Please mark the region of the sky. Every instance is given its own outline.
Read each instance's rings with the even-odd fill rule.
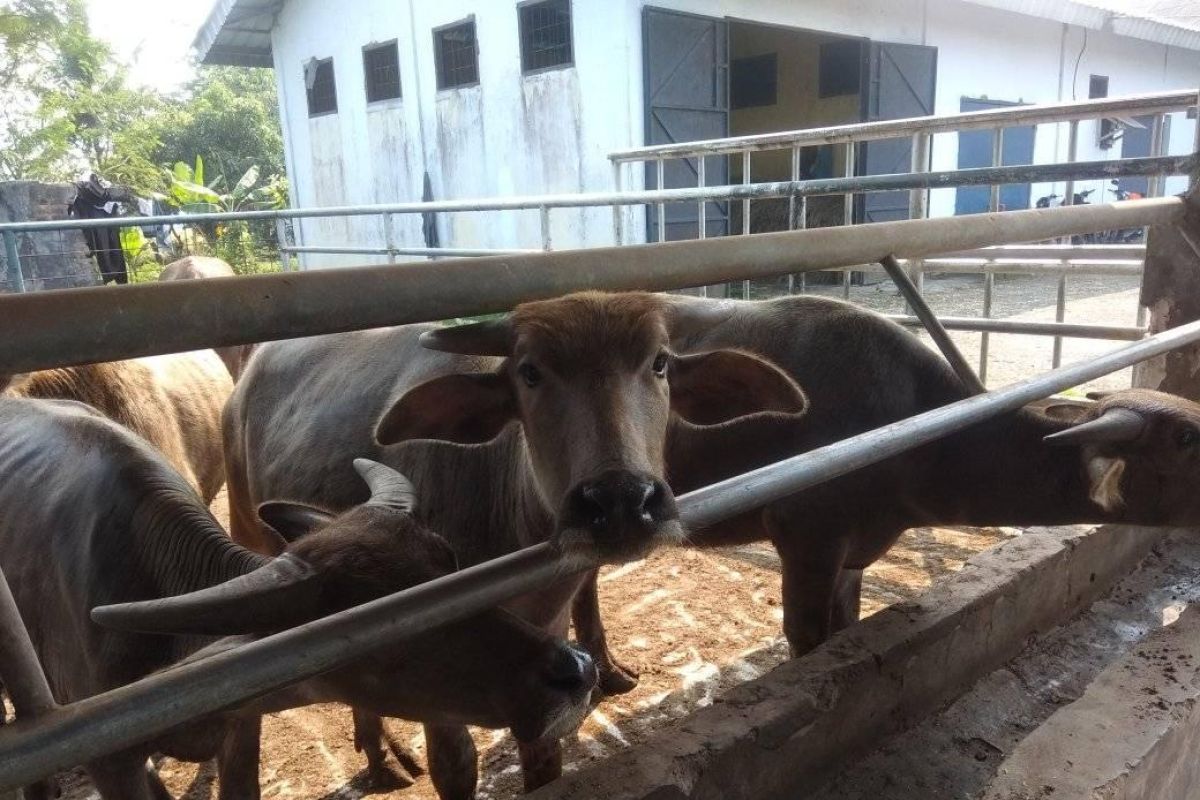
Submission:
[[[191,43],[213,4],[213,0],[86,0],[89,19],[93,34],[111,45],[119,59],[129,65],[133,82],[164,91],[170,91],[179,87],[195,74],[191,61]]]

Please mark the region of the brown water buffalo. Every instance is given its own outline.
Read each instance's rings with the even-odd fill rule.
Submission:
[[[39,371],[0,379],[0,396],[68,400],[86,403],[155,446],[200,494],[207,503],[212,501],[225,479],[220,425],[223,407],[233,388],[231,379],[211,351],[192,352]]]
[[[423,521],[449,539],[462,565],[478,563],[541,541],[557,540],[567,552],[594,552],[612,561],[635,557],[657,542],[678,542],[681,533],[672,493],[662,478],[668,429],[685,419],[704,430],[768,408],[789,416],[803,412],[804,395],[785,374],[760,359],[731,349],[678,357],[667,348],[671,332],[682,333],[691,322],[688,308],[673,308],[658,296],[585,294],[521,306],[503,319],[452,328],[418,325],[263,344],[235,389],[225,414],[225,439],[233,537],[257,550],[270,550],[252,510],[267,497],[288,496],[339,510],[362,500],[363,490],[347,466],[351,457],[375,458],[410,475],[417,489]],[[474,791],[474,748],[465,730],[428,727],[430,770],[440,794],[447,798],[470,797]],[[564,635],[579,578],[573,577],[507,604],[507,608],[548,631]],[[562,766],[557,742],[521,746],[528,788],[557,776]],[[359,736],[373,769],[381,769],[384,756],[375,734]],[[603,682],[623,679],[609,664],[599,664]]]
[[[784,629],[794,654],[801,655],[858,618],[862,570],[882,556],[908,527],[936,525],[1044,525],[1113,521],[1151,525],[1198,524],[1200,514],[1200,406],[1177,397],[1143,390],[1114,391],[1097,404],[1050,401],[1005,415],[707,529],[690,532],[689,542],[700,547],[770,540],[782,560]],[[804,296],[756,302],[672,298],[672,302],[710,319],[671,342],[681,354],[735,346],[781,366],[809,395],[809,410],[801,420],[777,418],[777,425],[725,426],[720,437],[679,428],[678,450],[667,450],[671,488],[680,493],[967,397],[967,393],[944,360],[905,330],[877,314],[838,300]],[[574,618],[579,639],[601,659],[607,658],[593,579],[578,595]]]
[[[334,515],[291,502],[268,502],[258,509],[276,537],[296,540],[274,559],[234,544],[189,487],[152,447],[80,403],[0,398],[0,560],[57,700],[66,704],[118,687],[185,659],[201,658],[261,635],[285,629],[452,572],[456,565],[449,544],[414,519],[415,490],[400,473],[372,461],[355,461],[363,502]],[[145,769],[147,756],[158,751],[190,762],[218,758],[221,799],[257,799],[260,714],[316,702],[339,701],[378,713],[445,725],[473,724],[511,729],[521,741],[563,735],[584,719],[597,672],[587,655],[510,614],[496,609],[379,651],[358,661],[230,710],[185,725],[145,745],[86,765],[104,800],[149,800],[168,796],[156,776]]]
[[[164,267],[159,277],[159,281],[168,281],[234,277],[236,274],[231,266],[220,258],[205,256],[190,255],[170,263]],[[225,365],[233,380],[237,380],[253,352],[255,345],[248,344],[217,348],[213,350]]]

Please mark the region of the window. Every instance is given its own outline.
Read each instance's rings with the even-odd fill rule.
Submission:
[[[573,62],[572,34],[571,27],[570,0],[541,0],[527,3],[518,8],[522,71],[528,73],[560,66],[570,66]]]
[[[364,79],[368,103],[397,98],[401,97],[401,90],[397,42],[393,41],[382,44],[363,47]]]
[[[862,57],[862,47],[860,42],[855,40],[841,40],[822,43],[819,49],[818,94],[820,98],[859,94]]]
[[[770,53],[761,55],[737,58],[732,61],[730,75],[730,90],[731,108],[736,109],[764,106],[774,106],[777,102],[777,54]]]
[[[476,30],[474,18],[443,28],[434,30],[437,81],[438,89],[445,89],[476,84],[479,82]]]
[[[334,74],[333,60],[330,58],[321,60],[311,59],[305,66],[305,78],[309,116],[313,117],[330,113],[337,113],[337,101]]]

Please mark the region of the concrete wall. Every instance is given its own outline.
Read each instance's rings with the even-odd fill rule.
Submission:
[[[640,0],[572,0],[575,65],[530,76],[521,75],[516,3],[511,0],[444,0],[436,4],[408,0],[360,0],[353,15],[339,5],[310,0],[288,0],[279,14],[273,39],[294,204],[303,206],[419,200],[423,173],[428,169],[436,199],[609,190],[614,184],[607,153],[644,142]],[[741,21],[772,24],[891,42],[929,44],[940,49],[936,113],[957,113],[963,96],[1045,103],[1086,94],[1088,74],[1109,75],[1111,95],[1200,86],[1200,54],[1103,33],[1079,28],[950,0],[655,0],[654,6]],[[447,246],[539,247],[540,231],[536,211],[439,215],[440,240]],[[432,29],[472,15],[476,16],[481,84],[442,92],[436,89]],[[365,44],[396,38],[399,44],[403,99],[369,105],[365,102],[361,50]],[[552,241],[557,248],[611,243],[611,212],[601,209],[552,212]],[[298,227],[304,244],[384,246],[380,220],[307,220]],[[302,65],[313,58],[333,57],[339,108],[337,114],[308,118]],[[1064,126],[1041,126],[1035,144],[1038,162],[1066,158]],[[1171,126],[1171,153],[1189,152],[1195,124],[1179,114]],[[946,134],[934,142],[934,168],[953,168],[957,163],[957,138]],[[422,245],[419,219],[397,219],[397,241],[403,245]],[[1081,124],[1081,159],[1115,155],[1095,148],[1094,124]],[[953,214],[953,190],[934,191],[930,209],[934,215]],[[642,235],[644,214],[633,208],[626,213],[630,241]],[[759,128],[765,121],[739,112],[734,127]],[[813,83],[787,81],[781,73],[781,91],[810,90]],[[347,262],[344,257],[309,257],[307,266]],[[641,188],[642,171],[629,170],[626,188]],[[1034,185],[1033,198],[1051,192],[1050,186]],[[821,112],[798,124],[824,121]],[[1167,190],[1181,190],[1182,181],[1172,181]],[[1078,58],[1077,88],[1071,85]]]

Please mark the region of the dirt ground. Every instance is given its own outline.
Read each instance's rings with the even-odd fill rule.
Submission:
[[[729,687],[762,674],[787,657],[780,631],[779,575],[769,545],[729,551],[669,550],[642,561],[605,570],[599,588],[613,652],[642,676],[633,692],[601,701],[575,738],[566,743],[566,769],[572,770],[642,740],[648,733],[712,700]],[[316,706],[272,715],[265,721],[261,773],[263,797],[346,799],[364,797],[363,758],[353,750],[349,710],[335,706]],[[1012,529],[920,529],[908,532],[886,558],[866,571],[863,611],[867,616],[890,604],[915,597],[937,579],[960,568],[966,558],[1018,534]],[[1109,277],[1074,279],[1069,292],[1068,322],[1134,324],[1138,279]],[[1051,338],[992,335],[988,382],[993,388],[1050,368]],[[505,798],[519,795],[521,784],[513,740],[504,732],[475,730],[481,765],[480,798]],[[1054,320],[1054,278],[998,278],[993,315],[1034,320]],[[938,314],[979,315],[982,278],[927,278],[925,292]],[[216,798],[212,769],[166,760],[159,769],[172,793],[190,800]],[[904,304],[889,283],[853,287],[852,300],[880,311],[901,312]],[[426,775],[411,787],[370,795],[387,800],[430,800],[437,797]],[[1120,345],[1108,341],[1066,340],[1064,364]],[[392,732],[423,756],[420,727],[409,722],[389,721]],[[78,800],[95,794],[77,772],[66,778],[66,798]],[[972,362],[979,355],[979,334],[955,333],[954,337]],[[1128,373],[1119,373],[1080,389],[1128,387]],[[214,502],[214,511],[225,522],[224,493]],[[816,293],[840,296],[840,287],[815,287]]]

